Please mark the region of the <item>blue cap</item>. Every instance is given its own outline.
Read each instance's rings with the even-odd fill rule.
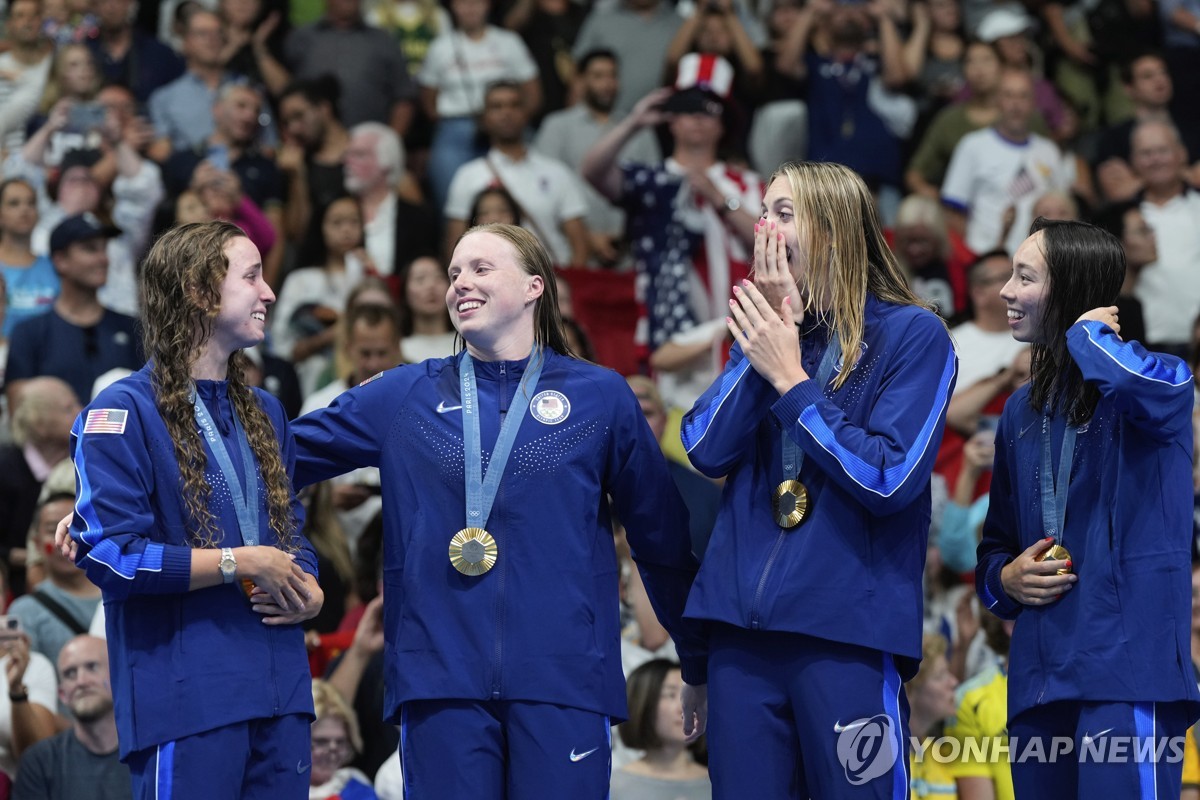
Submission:
[[[51,253],[60,252],[76,242],[98,238],[113,238],[121,235],[123,231],[112,225],[106,225],[92,213],[88,212],[67,217],[54,228],[49,238],[49,248]]]

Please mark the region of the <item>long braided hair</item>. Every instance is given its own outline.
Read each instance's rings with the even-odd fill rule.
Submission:
[[[221,300],[221,287],[230,266],[225,250],[231,240],[247,235],[237,226],[221,221],[183,225],[167,231],[151,248],[142,265],[143,333],[146,356],[150,359],[157,406],[169,432],[182,479],[182,493],[188,517],[188,536],[196,548],[214,547],[219,540],[212,504],[212,489],[205,476],[208,457],[194,419],[191,371],[204,345],[211,339]],[[249,359],[239,350],[231,354],[228,365],[228,395],[244,429],[265,485],[271,529],[284,550],[298,550],[290,482],[284,468],[274,427],[244,379]]]

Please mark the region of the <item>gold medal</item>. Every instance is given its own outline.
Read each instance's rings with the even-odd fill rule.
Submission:
[[[795,527],[805,518],[808,508],[808,494],[805,485],[796,479],[789,479],[780,483],[774,491],[773,506],[776,523],[781,527],[787,529]]]
[[[483,528],[467,527],[455,534],[450,543],[449,556],[452,566],[462,574],[470,576],[479,576],[489,571],[497,563],[498,547],[493,537]]]
[[[1034,559],[1038,562],[1047,561],[1061,561],[1066,562],[1071,560],[1071,556],[1068,550],[1059,544],[1055,544]],[[1072,570],[1064,567],[1057,570],[1055,574],[1060,575],[1070,574]]]

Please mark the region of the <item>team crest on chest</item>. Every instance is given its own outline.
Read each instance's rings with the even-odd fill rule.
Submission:
[[[537,393],[533,398],[530,405],[530,411],[534,418],[543,424],[556,425],[566,420],[570,413],[570,403],[566,396],[557,391],[549,390]]]

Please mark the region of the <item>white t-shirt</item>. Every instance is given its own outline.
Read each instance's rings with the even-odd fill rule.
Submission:
[[[1159,260],[1141,269],[1135,291],[1144,309],[1147,342],[1156,343],[1187,343],[1190,339],[1193,322],[1200,313],[1200,192],[1190,189],[1161,206],[1144,201],[1140,205],[1145,220],[1155,233]]]
[[[448,31],[440,35],[431,43],[417,80],[420,86],[437,89],[437,112],[440,117],[460,117],[474,115],[483,109],[484,90],[492,83],[503,80],[522,82],[538,77],[537,67],[528,49],[520,37],[514,33],[488,25],[481,40],[473,41],[460,31]]]
[[[990,332],[982,330],[973,322],[968,321],[954,328],[950,331],[959,359],[958,375],[955,388],[955,394],[986,378],[991,377],[1004,368],[1009,366],[1019,353],[1028,347],[1027,343],[1017,342],[1009,331]]]
[[[377,210],[373,219],[364,222],[364,247],[379,274],[384,276],[391,275],[394,268],[396,232],[397,195],[390,191]]]
[[[974,253],[981,254],[1001,246],[1012,255],[1028,235],[1034,202],[1048,190],[1069,190],[1070,178],[1057,145],[1045,138],[1032,133],[1023,144],[1007,140],[994,128],[989,127],[967,134],[955,148],[941,190],[942,202],[967,214],[966,244]],[[1006,239],[1002,240],[1004,212],[1013,205],[1017,214]]]
[[[475,197],[485,188],[502,183],[523,210],[524,227],[540,236],[558,266],[571,266],[571,246],[560,227],[564,221],[585,217],[588,211],[587,200],[580,177],[563,163],[530,149],[522,160],[514,160],[493,148],[485,157],[466,162],[456,173],[450,185],[444,212],[448,219],[467,221]]]

